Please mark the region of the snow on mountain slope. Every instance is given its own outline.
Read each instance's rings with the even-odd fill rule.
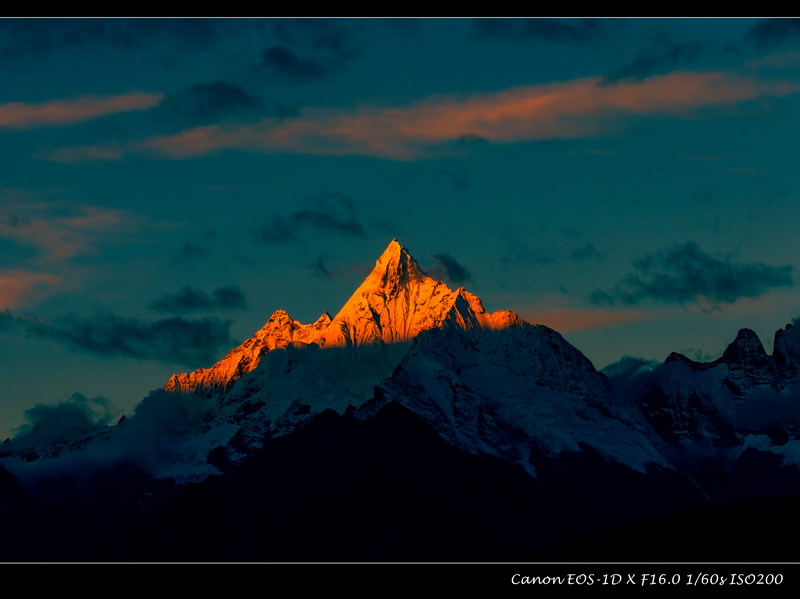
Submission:
[[[534,446],[549,456],[590,446],[609,459],[643,473],[649,463],[668,466],[658,449],[660,440],[634,406],[612,402],[608,382],[583,355],[556,332],[544,326],[533,326],[510,311],[487,312],[479,299],[462,288],[454,290],[424,274],[408,251],[394,239],[377,261],[375,267],[333,319],[304,326],[277,312],[262,330],[210,369],[174,376],[164,389],[218,397],[218,407],[210,414],[204,431],[193,442],[201,452],[218,443],[217,456],[233,462],[262,446],[265,439],[290,433],[327,408],[342,414],[352,405],[358,418],[368,418],[389,400],[397,401],[425,419],[447,442],[471,452],[498,455],[532,469],[528,459]]]
[[[199,391],[208,395],[221,391],[227,391],[235,380],[256,367],[265,353],[277,348],[285,346],[294,341],[308,342],[329,325],[332,320],[326,311],[315,323],[304,325],[292,319],[284,310],[277,310],[262,328],[240,346],[232,350],[220,361],[210,368],[197,370],[191,373],[174,374],[166,384],[164,390],[185,393]]]
[[[768,436],[775,441],[773,452],[784,455],[786,440],[800,438],[800,387],[792,376],[798,369],[798,344],[792,326],[788,325],[786,329],[777,331],[774,356],[768,355],[757,335],[751,329],[741,329],[719,359],[701,364],[674,352],[665,362],[652,370],[633,394],[641,407],[641,411],[663,439],[669,443],[711,442],[706,448],[741,448],[748,435]],[[759,450],[766,451],[765,443],[759,443]],[[735,458],[741,451],[729,452]]]
[[[776,331],[774,339],[774,345],[773,358],[779,370],[787,382],[796,384],[800,384],[800,327],[795,321],[795,325],[789,324],[783,329]]]
[[[453,291],[446,284],[425,275],[405,248],[394,239],[378,259],[374,269],[332,320],[326,311],[314,324],[304,325],[294,320],[283,310],[276,311],[262,329],[241,345],[228,353],[225,358],[210,368],[173,375],[165,385],[165,390],[179,392],[200,392],[207,395],[230,389],[234,381],[257,366],[266,353],[294,342],[314,343],[323,348],[340,347],[356,348],[366,345],[395,343],[412,339],[423,330],[441,326],[454,326],[466,328],[495,328],[522,321],[516,314],[504,310],[493,314],[487,313],[478,298],[461,288]]]
[[[727,446],[737,444],[734,420],[735,403],[725,382],[729,369],[725,363],[698,364],[680,354],[674,353],[649,376],[649,380],[638,393],[638,401],[642,412],[666,442],[697,441],[709,441]]]
[[[605,460],[644,474],[652,465],[669,470],[675,443],[706,441],[716,448],[740,446],[743,432],[760,434],[767,430],[742,416],[744,407],[757,404],[760,396],[786,388],[786,374],[796,369],[797,336],[791,327],[776,335],[776,360],[768,356],[753,331],[742,330],[718,361],[700,364],[674,353],[641,384],[623,398],[580,352],[549,327],[529,324],[510,311],[487,312],[479,299],[462,288],[454,290],[425,274],[404,247],[393,239],[366,278],[333,319],[325,311],[315,323],[301,324],[279,309],[259,331],[212,367],[172,376],[162,391],[144,400],[130,421],[72,448],[109,454],[115,442],[128,448],[148,426],[148,414],[156,431],[165,410],[180,416],[147,468],[157,476],[186,482],[202,479],[256,451],[270,438],[291,434],[328,408],[340,414],[352,409],[357,418],[368,419],[389,402],[396,401],[424,419],[448,443],[470,452],[494,455],[521,464],[535,476],[532,456],[578,455],[588,448]],[[59,454],[65,447],[56,452],[32,451],[26,459]],[[145,441],[162,443],[150,434]]]
[[[392,375],[378,386],[375,394],[383,401],[397,401],[422,417],[450,443],[471,452],[497,455],[530,468],[529,459],[533,448],[554,457],[564,451],[579,452],[585,444],[612,461],[623,464],[639,472],[646,472],[648,463],[669,467],[659,450],[661,442],[639,412],[611,402],[608,380],[596,371],[590,361],[552,329],[522,322],[503,329],[474,331],[459,329],[432,329],[419,335],[408,353]]]
[[[315,323],[301,324],[279,309],[259,331],[212,367],[173,376],[164,387],[143,399],[132,416],[111,427],[50,446],[0,448],[0,465],[31,486],[56,493],[83,484],[111,514],[116,507],[105,494],[132,502],[129,514],[141,514],[183,492],[182,485],[199,482],[211,496],[256,462],[276,456],[274,472],[291,472],[302,458],[314,465],[309,476],[330,475],[336,486],[317,485],[362,498],[349,473],[363,473],[363,484],[373,485],[376,470],[386,475],[386,463],[376,459],[387,439],[362,441],[352,436],[381,422],[407,443],[395,443],[424,460],[443,454],[467,458],[521,478],[589,523],[619,524],[711,501],[749,498],[800,489],[800,389],[798,326],[777,332],[774,357],[768,356],[753,331],[742,330],[718,360],[701,364],[675,353],[663,364],[600,374],[582,353],[551,328],[528,323],[511,311],[486,312],[478,297],[427,276],[401,244],[393,240],[370,273],[333,319],[325,311]],[[320,481],[291,475],[287,498],[312,490],[308,506],[329,500],[312,491]],[[271,502],[282,479],[257,478],[258,498]],[[317,459],[341,442],[356,464]],[[407,510],[406,500],[392,494],[386,502],[375,502],[379,513]],[[406,472],[414,460],[400,449],[390,459]],[[418,438],[423,430],[441,445],[433,452]],[[448,478],[435,472],[423,477],[435,487]],[[514,513],[522,517],[537,510],[534,503]],[[200,513],[223,513],[212,507],[199,502]],[[534,518],[550,520],[554,514],[546,511]],[[286,524],[302,530],[306,521]],[[418,504],[427,513],[427,495]],[[319,529],[312,525],[306,532],[315,536]]]
[[[738,333],[736,339],[727,347],[722,356],[717,362],[726,364],[728,368],[728,373],[724,380],[736,402],[743,402],[755,391],[766,389],[780,391],[786,384],[773,359],[766,353],[761,342],[756,333],[749,329],[741,329]]]
[[[331,325],[314,340],[322,347],[341,346],[356,347],[378,343],[392,343],[412,339],[422,331],[443,326],[453,326],[466,329],[504,326],[516,316],[504,311],[496,314],[487,313],[479,299],[462,288],[453,291],[446,284],[425,275],[405,248],[394,239],[378,260],[374,269],[334,318]]]

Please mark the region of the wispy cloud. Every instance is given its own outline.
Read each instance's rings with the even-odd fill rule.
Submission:
[[[558,138],[589,138],[620,129],[631,119],[657,115],[684,118],[694,118],[700,109],[719,108],[758,98],[779,97],[800,93],[800,82],[785,80],[765,80],[722,72],[675,72],[638,81],[622,81],[610,86],[598,77],[523,87],[493,93],[468,96],[439,96],[426,99],[409,106],[390,107],[364,106],[348,111],[337,109],[305,108],[297,118],[283,119],[268,118],[247,126],[227,127],[215,125],[194,128],[175,135],[153,137],[130,144],[125,151],[177,159],[196,157],[225,149],[329,155],[365,155],[397,160],[414,160],[456,151],[459,140],[480,139],[497,143],[511,143]],[[96,146],[70,150],[72,160],[102,158],[102,153]]]
[[[109,400],[102,397],[89,398],[79,393],[74,393],[68,400],[54,405],[38,404],[32,408],[25,410],[26,423],[19,427],[18,432],[9,448],[18,449],[28,447],[42,446],[52,443],[59,443],[75,439],[97,428],[110,424],[114,410]]]
[[[72,99],[58,100],[35,104],[20,102],[0,104],[0,128],[29,128],[47,126],[66,125],[94,119],[112,114],[154,108],[165,96],[159,93],[131,92],[112,96],[86,96]]]
[[[800,49],[796,48],[772,53],[749,60],[744,63],[744,67],[756,70],[767,69],[775,69],[779,70],[790,69],[800,67]]]
[[[357,218],[355,204],[351,198],[337,193],[325,193],[315,195],[308,199],[310,206],[292,213],[287,216],[275,216],[265,225],[254,229],[253,232],[258,240],[266,244],[283,243],[289,241],[299,242],[299,235],[307,231],[327,232],[350,237],[367,237],[366,228]]]
[[[476,19],[472,22],[474,30],[474,37],[479,39],[516,40],[528,41],[541,40],[556,42],[578,43],[592,40],[607,35],[608,21],[588,18],[582,19],[526,18],[527,19],[512,18],[507,19]]]
[[[696,43],[659,43],[656,47],[641,51],[633,60],[605,78],[608,83],[616,83],[622,80],[641,80],[663,71],[694,61],[698,55],[700,46]]]
[[[318,277],[330,280],[344,280],[352,282],[361,280],[371,272],[373,265],[356,261],[357,262],[341,262],[335,256],[331,256],[325,253],[319,253],[313,263],[308,264],[308,268]]]
[[[172,127],[172,131],[184,128],[230,120],[252,119],[262,108],[260,101],[241,86],[219,80],[205,83],[200,83],[168,93],[154,110],[154,115],[163,126]]]
[[[202,311],[226,309],[246,309],[247,305],[244,295],[239,287],[233,285],[214,289],[211,295],[203,291],[186,286],[174,294],[168,294],[151,302],[148,307],[154,311],[174,313],[183,313],[193,311]]]
[[[360,55],[356,40],[358,27],[354,27],[343,20],[320,18],[297,18],[293,19],[279,19],[272,21],[273,29],[280,40],[287,44],[309,47],[327,59],[341,63],[351,60]],[[357,25],[362,27],[364,23],[359,21]]]
[[[103,52],[110,48],[129,49],[147,49],[154,40],[161,40],[171,45],[184,49],[197,50],[217,42],[221,33],[235,26],[241,36],[242,32],[241,23],[254,29],[258,22],[220,19],[189,18],[4,18],[0,20],[0,61],[24,62],[37,60],[54,53],[59,53],[72,49],[90,49]]]
[[[635,305],[647,300],[684,304],[695,304],[704,309],[719,309],[720,304],[732,304],[741,298],[755,298],[774,288],[792,286],[794,269],[791,265],[773,266],[760,263],[738,263],[733,261],[731,256],[714,257],[707,254],[694,242],[688,242],[645,257],[634,264],[635,272],[629,274],[611,290],[597,290],[590,295],[591,301],[598,305],[611,305],[616,304]]]
[[[206,257],[210,253],[206,246],[191,242],[186,242],[181,246],[179,256],[179,261],[189,261]]]
[[[273,78],[286,80],[292,83],[301,83],[307,81],[324,78],[328,70],[321,62],[311,59],[300,57],[284,46],[272,46],[263,51],[261,61],[258,66],[264,70]]]
[[[2,210],[0,217],[0,236],[14,241],[32,246],[38,250],[37,260],[41,263],[59,263],[74,256],[91,252],[95,243],[112,231],[121,229],[130,224],[131,218],[126,211],[64,202],[40,202],[33,201],[25,203],[11,203],[1,206]]]
[[[61,283],[61,278],[54,273],[38,272],[21,269],[1,269],[0,274],[0,309],[14,308],[36,299]]]
[[[445,253],[436,253],[432,255],[439,265],[439,266],[433,269],[428,270],[427,274],[435,278],[445,278],[456,284],[460,284],[471,280],[471,274],[467,268],[456,260],[453,256]]]
[[[319,254],[314,262],[310,266],[311,269],[316,275],[326,279],[330,279],[334,277],[330,267],[328,265],[326,257],[322,254]]]
[[[0,331],[21,331],[33,338],[51,340],[64,346],[107,358],[125,357],[143,360],[154,360],[169,364],[181,364],[191,367],[207,365],[218,359],[220,352],[234,345],[229,332],[231,321],[208,317],[196,320],[174,317],[153,321],[146,321],[118,316],[111,313],[101,313],[89,318],[81,318],[72,314],[61,317],[51,322],[44,322],[35,317],[17,315],[3,310],[0,314]]]
[[[794,18],[770,18],[759,22],[752,27],[748,32],[748,37],[761,47],[776,45],[788,39],[795,38],[800,40],[800,19]]]
[[[125,211],[65,202],[40,201],[29,198],[24,201],[16,200],[0,203],[0,238],[21,248],[15,262],[0,269],[0,310],[18,306],[25,301],[35,300],[69,283],[73,273],[69,269],[75,258],[96,252],[99,244],[113,235],[135,226],[135,219]]]
[[[273,29],[277,37],[282,43],[269,46],[262,51],[260,59],[254,66],[254,74],[264,74],[275,81],[284,81],[296,85],[322,79],[341,69],[361,54],[356,50],[354,35],[359,27],[346,26],[343,21],[327,19],[284,19],[273,21]]]
[[[514,308],[518,313],[530,322],[547,326],[561,332],[567,332],[609,327],[647,320],[654,318],[654,314],[639,310],[628,309],[622,310],[602,309],[564,308],[555,309],[549,308]]]
[[[53,151],[39,154],[39,157],[43,159],[66,164],[71,164],[76,162],[93,161],[115,161],[123,159],[127,152],[125,147],[117,143],[107,143],[98,145],[78,145],[60,148]]]

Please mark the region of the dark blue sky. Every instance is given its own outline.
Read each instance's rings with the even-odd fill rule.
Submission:
[[[673,350],[704,359],[716,358],[741,326],[755,329],[770,349],[772,333],[799,315],[798,264],[800,96],[800,20],[763,19],[0,19],[0,352],[0,438],[12,434],[33,405],[63,402],[78,392],[120,415],[174,373],[211,364],[282,308],[304,323],[340,308],[392,238],[397,237],[428,271],[480,296],[489,310],[505,308],[557,329],[601,368],[625,355],[662,360]]]

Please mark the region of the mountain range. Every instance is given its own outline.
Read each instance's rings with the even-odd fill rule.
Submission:
[[[18,541],[1,542],[0,558],[17,560],[248,561],[495,561],[556,559],[667,559],[670,534],[684,527],[664,526],[665,517],[705,523],[695,533],[715,559],[763,559],[762,530],[748,523],[759,518],[780,521],[800,505],[800,327],[789,325],[777,331],[771,356],[753,331],[743,328],[717,360],[699,363],[674,352],[660,365],[627,358],[601,372],[557,332],[505,310],[488,313],[477,296],[426,275],[403,245],[393,239],[362,284],[333,318],[325,311],[314,323],[302,324],[279,309],[259,331],[212,366],[174,375],[121,422],[46,444],[31,445],[14,438],[0,447],[0,517]],[[731,523],[713,515],[738,508],[739,554],[733,555],[728,533]],[[647,538],[648,531],[660,534],[635,548],[630,540]]]

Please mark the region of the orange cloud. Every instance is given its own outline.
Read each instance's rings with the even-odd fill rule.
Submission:
[[[309,108],[294,119],[265,119],[254,124],[236,127],[204,126],[168,136],[154,137],[129,145],[126,151],[180,159],[198,156],[225,149],[334,155],[357,154],[400,160],[413,160],[440,152],[446,144],[463,139],[479,138],[501,143],[509,143],[556,138],[579,138],[592,137],[620,127],[625,119],[653,115],[689,118],[705,107],[722,106],[765,97],[778,97],[800,93],[800,83],[792,81],[764,80],[720,72],[697,73],[678,72],[635,81],[626,81],[607,86],[600,78],[587,78],[564,82],[522,87],[493,93],[468,96],[436,96],[410,106],[394,107],[362,106],[351,111]],[[120,159],[121,149],[108,146],[61,149],[71,159]]]
[[[38,259],[39,264],[57,264],[76,255],[89,252],[92,244],[109,231],[123,225],[125,218],[124,211],[105,209],[89,206],[70,206],[47,203],[27,203],[5,206],[5,215],[0,220],[0,236],[33,246],[40,252]]]
[[[61,281],[56,275],[47,273],[40,273],[18,269],[0,270],[0,311],[20,306],[25,300],[29,300],[43,293],[47,287],[54,287]]]
[[[89,120],[110,114],[146,109],[156,105],[164,98],[163,94],[155,93],[134,92],[106,97],[88,96],[67,100],[60,100],[36,104],[17,102],[0,104],[0,127],[13,128],[26,128],[67,124]]]
[[[520,311],[520,315],[530,322],[547,326],[563,333],[580,330],[610,327],[654,318],[659,315],[638,310],[626,310],[578,309],[559,309],[538,311],[529,309]]]
[[[84,269],[73,259],[95,253],[102,242],[139,224],[129,212],[66,202],[38,201],[27,196],[0,203],[0,238],[35,249],[34,253],[21,252],[25,257],[14,268],[0,269],[0,310],[29,305],[57,292],[76,287]]]
[[[82,161],[101,160],[105,160],[109,161],[123,159],[126,150],[118,144],[107,144],[103,145],[87,146],[83,145],[60,148],[48,154],[41,156],[45,159],[68,164]]]

